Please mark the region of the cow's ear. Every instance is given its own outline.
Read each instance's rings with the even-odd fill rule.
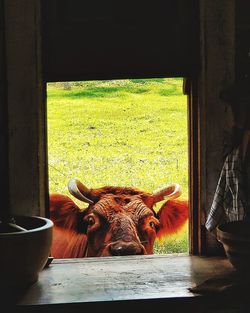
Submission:
[[[50,217],[56,226],[76,231],[78,227],[78,217],[81,211],[74,201],[71,200],[68,196],[54,193],[55,194],[50,194]]]
[[[80,233],[87,234],[88,224],[85,219],[85,216],[90,212],[86,209],[84,210],[78,214],[77,219],[77,232]]]
[[[181,229],[181,228],[185,223],[188,219],[189,212],[188,205],[188,201],[186,200],[177,199],[175,200],[170,200],[164,203],[160,209],[157,214],[157,216],[160,222],[160,227],[157,233],[157,237],[160,238],[166,235],[176,232]]]

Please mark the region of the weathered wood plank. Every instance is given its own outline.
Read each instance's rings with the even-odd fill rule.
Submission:
[[[0,184],[0,196],[1,200],[0,219],[8,219],[10,214],[9,210],[10,206],[9,191],[9,179],[8,175],[9,161],[9,156],[8,133],[8,115],[7,96],[7,92],[6,88],[7,84],[6,67],[6,46],[4,28],[4,23],[5,19],[4,12],[4,1],[2,0],[0,2],[0,152],[0,175],[1,179]]]
[[[189,291],[188,288],[200,283],[208,278],[219,276],[228,272],[232,271],[232,267],[226,259],[221,258],[204,258],[184,256],[176,256],[147,256],[91,258],[72,260],[55,260],[50,267],[41,272],[39,281],[29,288],[25,295],[21,298],[18,304],[22,306],[72,303],[70,304],[133,300],[187,298],[198,296]]]
[[[22,1],[12,0],[10,1],[4,1],[4,12],[5,16],[4,25],[4,31],[6,47],[6,77],[7,81],[6,86],[8,113],[8,131],[9,137],[8,148],[9,158],[8,175],[10,187],[10,204],[13,214],[30,215],[45,215],[45,201],[48,197],[47,179],[46,130],[45,87],[42,76],[41,52],[40,1],[28,0]]]

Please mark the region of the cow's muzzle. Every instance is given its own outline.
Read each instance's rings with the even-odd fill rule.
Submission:
[[[109,251],[111,256],[117,256],[136,255],[141,255],[145,254],[145,248],[141,244],[134,242],[122,242],[118,241],[120,242],[111,243],[109,246]]]

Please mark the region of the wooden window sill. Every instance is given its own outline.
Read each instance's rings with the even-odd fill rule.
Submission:
[[[191,305],[212,306],[211,295],[202,295],[191,293],[188,289],[208,279],[229,275],[235,272],[228,260],[222,257],[202,257],[182,255],[169,255],[165,256],[151,255],[149,256],[134,256],[76,259],[58,259],[53,261],[51,265],[40,273],[38,281],[16,297],[10,304],[14,304],[16,309],[25,312],[58,312],[63,312],[67,309],[71,312],[84,312],[84,309],[101,309],[115,312],[125,310],[131,313],[131,307],[135,308],[139,306],[141,310],[163,305],[166,309],[170,306],[180,307],[180,310]],[[225,307],[225,298],[221,295],[216,295],[217,307]],[[227,304],[231,304],[227,297]]]

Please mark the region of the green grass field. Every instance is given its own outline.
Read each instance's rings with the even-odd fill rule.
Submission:
[[[188,197],[187,110],[187,101],[182,92],[182,78],[173,79],[147,79],[77,82],[71,83],[71,89],[64,89],[64,83],[49,83],[47,88],[48,122],[49,187],[51,192],[59,192],[69,195],[67,185],[69,178],[79,178],[86,186],[94,188],[106,185],[133,186],[146,191],[152,191],[168,183],[177,182],[182,186],[184,199]],[[188,225],[185,225],[181,231],[160,242],[156,241],[154,253],[179,253],[188,251]],[[77,202],[83,208],[87,205]]]

